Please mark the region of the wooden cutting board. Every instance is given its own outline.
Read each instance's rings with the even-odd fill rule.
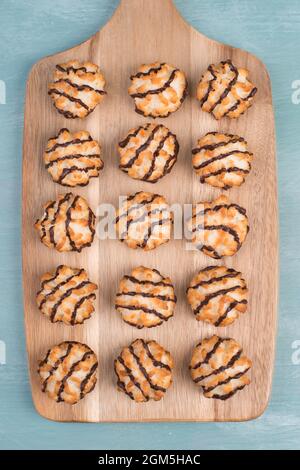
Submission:
[[[23,270],[25,326],[33,399],[37,410],[42,416],[59,421],[160,421],[167,420],[224,421],[247,420],[259,416],[266,407],[270,393],[274,355],[276,325],[278,250],[276,170],[274,124],[270,80],[264,64],[251,54],[210,40],[195,30],[183,20],[170,0],[122,0],[110,21],[94,36],[79,46],[43,59],[32,67],[27,84],[25,116],[23,169]],[[170,203],[188,203],[213,199],[221,194],[219,190],[200,184],[192,169],[191,150],[200,136],[209,131],[231,132],[245,137],[255,157],[252,171],[243,186],[227,192],[229,198],[247,209],[251,228],[248,238],[238,254],[224,261],[226,265],[242,271],[250,289],[250,302],[247,314],[227,328],[218,328],[196,321],[186,301],[185,290],[193,275],[200,269],[210,264],[220,264],[200,253],[186,250],[184,240],[175,240],[151,252],[131,250],[117,240],[97,240],[80,254],[61,254],[42,245],[33,227],[34,222],[41,213],[42,204],[68,190],[52,182],[43,164],[42,156],[47,140],[64,126],[73,131],[87,129],[93,137],[102,143],[105,168],[99,179],[93,179],[88,186],[72,191],[87,198],[94,212],[102,202],[117,204],[119,196],[143,190],[164,194]],[[128,95],[129,76],[143,63],[158,61],[169,62],[185,71],[189,84],[189,95],[180,109],[161,122],[178,135],[180,150],[178,161],[171,173],[155,185],[132,180],[118,169],[117,143],[130,128],[148,121],[135,113],[133,101]],[[242,344],[247,355],[252,358],[251,385],[225,402],[204,398],[189,376],[188,365],[193,347],[201,338],[215,333],[235,338]],[[156,340],[173,353],[176,365],[173,384],[162,401],[154,403],[136,404],[123,394],[116,391],[113,362],[120,349],[138,337]],[[87,343],[98,354],[100,365],[98,383],[94,391],[77,405],[56,404],[41,392],[36,363],[49,347],[64,340],[77,340]],[[158,269],[173,280],[178,298],[175,317],[160,327],[140,331],[124,323],[114,309],[114,297],[121,276],[140,264]],[[63,263],[87,269],[92,280],[100,285],[95,315],[82,326],[69,327],[50,323],[36,308],[35,297],[41,275]],[[99,65],[106,78],[108,96],[86,120],[67,120],[56,111],[47,93],[47,85],[51,79],[55,65],[72,59],[89,60]],[[249,68],[251,80],[259,87],[253,107],[237,120],[222,119],[218,122],[202,111],[195,97],[197,83],[208,65],[230,58],[235,65]]]

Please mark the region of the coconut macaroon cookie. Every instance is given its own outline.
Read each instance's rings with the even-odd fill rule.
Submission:
[[[165,198],[160,195],[142,191],[131,195],[126,198],[117,212],[117,216],[115,220],[115,227],[118,238],[129,247],[134,249],[141,248],[146,251],[151,250],[169,241],[171,237],[171,233],[173,220],[173,216],[167,203]]]
[[[125,322],[138,328],[153,327],[160,325],[173,316],[177,299],[176,298],[173,285],[169,277],[163,277],[158,270],[141,266],[132,270],[130,274],[123,277],[120,283],[119,289],[116,295],[115,306],[117,311],[121,313],[122,317]]]
[[[72,60],[68,62],[56,65],[56,69],[54,73],[54,81],[48,85],[48,93],[51,97],[57,110],[67,118],[83,118],[90,114],[98,104],[102,101],[103,97],[106,93],[104,90],[105,80],[98,66],[90,62],[85,62],[81,63],[77,60]]]
[[[216,326],[220,326],[224,327],[234,322],[240,315],[246,311],[248,300],[248,291],[245,280],[243,278],[241,273],[225,266],[210,266],[203,269],[197,274],[193,278],[187,290],[187,298],[193,310],[196,319],[210,323]]]
[[[93,390],[97,381],[97,373],[98,363],[96,355],[87,345],[74,341],[66,341],[49,349],[44,359],[40,361],[38,371],[42,384],[42,391],[46,393],[49,397],[57,402],[64,402],[70,404],[75,404],[87,394]]]
[[[95,309],[94,302],[96,297],[95,292],[97,289],[97,285],[91,282],[88,277],[87,272],[83,269],[72,268],[61,264],[54,272],[49,272],[43,275],[41,279],[41,288],[38,292],[36,298],[38,307],[43,314],[53,323],[58,322],[62,322],[68,325],[82,324],[86,319],[90,318]]]
[[[143,339],[137,339],[128,346],[124,348],[114,362],[115,372],[118,379],[117,383],[118,389],[126,394],[133,400],[137,402],[146,402],[150,400],[158,401],[164,396],[172,381],[173,360],[171,354],[155,341],[146,341]]]
[[[230,202],[227,196],[223,195],[211,202],[201,202],[193,205],[192,216],[188,221],[187,225],[188,229],[191,234],[191,240],[194,246],[205,254],[215,259],[219,259],[225,256],[232,256],[239,250],[246,238],[249,228],[248,220],[245,209],[238,205]]]
[[[36,221],[35,226],[40,236],[41,242],[48,247],[54,248],[60,252],[74,251],[79,252],[84,248],[90,246],[93,241],[95,232],[95,216],[85,199],[80,196],[68,193],[67,194],[58,196],[56,200],[47,202],[44,206],[44,213],[42,217]]]
[[[48,140],[47,148],[44,153],[44,160],[45,166],[54,181],[64,186],[72,187],[79,186],[86,186],[89,182],[90,178],[97,177],[102,169],[104,164],[101,158],[101,148],[99,143],[92,138],[88,131],[80,131],[72,134],[68,129],[63,128],[59,131],[58,135]]]
[[[147,182],[154,183],[170,172],[176,162],[179,149],[179,145],[175,134],[169,131],[169,129],[162,125],[157,125],[149,123],[130,130],[125,139],[119,142],[118,149],[120,160],[119,168],[133,178]]]
[[[186,96],[187,88],[187,83],[185,75],[182,71],[169,64],[156,62],[154,63],[140,66],[136,74],[131,76],[131,85],[128,90],[130,96],[134,99],[137,113],[144,115],[145,117],[150,116],[154,118],[159,117],[166,117],[171,113],[176,111],[181,105]]]
[[[212,186],[224,189],[228,189],[234,186],[239,186],[244,182],[247,175],[250,172],[253,155],[248,149],[247,143],[245,139],[236,135],[214,132],[210,132],[198,140],[197,145],[192,151],[193,156],[192,161],[195,172],[200,178],[200,183],[207,183]]]
[[[206,398],[213,398],[223,400],[227,399],[234,395],[237,391],[242,390],[245,386],[250,384],[250,379],[246,374],[252,365],[252,361],[243,354],[243,350],[236,340],[229,338],[221,338],[215,335],[201,341],[196,347],[193,352],[190,367],[191,375],[194,382],[203,389],[203,393]]]
[[[237,118],[247,110],[252,104],[253,98],[258,90],[248,78],[248,70],[234,66],[230,59],[215,65],[210,65],[202,77],[198,85],[197,92],[197,98],[200,102],[202,110],[210,113],[218,120],[225,116],[232,118]]]

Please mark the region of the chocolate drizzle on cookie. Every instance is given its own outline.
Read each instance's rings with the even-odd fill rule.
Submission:
[[[172,381],[172,372],[173,362],[169,353],[164,350],[159,344],[154,341],[146,341],[142,339],[137,339],[128,347],[123,349],[121,353],[115,361],[114,366],[115,372],[118,378],[117,384],[119,389],[129,396],[133,400],[139,402],[146,402],[152,399],[157,401],[161,399],[164,395]]]
[[[197,345],[193,353],[190,368],[193,381],[203,389],[204,396],[208,398],[214,398],[222,400],[226,400],[235,394],[239,390],[241,390],[251,382],[246,374],[252,364],[247,357],[242,355],[243,351],[239,344],[234,340],[230,338],[221,338],[215,335],[210,338],[206,338]]]
[[[131,75],[130,78],[132,80],[136,79],[134,78],[139,78],[150,75],[150,74],[159,72],[165,64],[166,63],[162,63],[157,66],[153,67],[144,72],[139,72],[134,75]]]
[[[163,197],[157,194],[145,192],[138,192],[128,197],[118,211],[115,221],[116,232],[120,241],[124,242],[129,246],[133,248],[141,248],[147,250],[152,249],[170,240],[171,234],[171,229],[173,221],[173,217],[168,205]]]
[[[187,297],[196,319],[208,322],[216,326],[226,326],[234,322],[240,315],[246,311],[247,305],[248,292],[245,280],[242,277],[241,273],[225,266],[212,266],[201,270],[192,280],[187,290]]]
[[[212,64],[208,67],[207,71],[202,77],[198,86],[197,97],[203,110],[212,113],[215,118],[219,119],[225,116],[232,118],[236,118],[242,114],[251,106],[253,98],[258,89],[248,80],[248,72],[246,69],[238,68],[233,65],[232,61],[228,59],[217,65]]]
[[[56,69],[54,75],[54,82],[49,84],[49,88],[48,93],[51,97],[57,110],[67,118],[73,119],[78,117],[82,118],[91,113],[106,93],[104,90],[105,82],[104,78],[97,65],[87,62],[81,64],[77,61],[71,61],[65,64],[60,64],[56,65]]]
[[[81,324],[90,317],[94,310],[93,302],[96,297],[94,292],[97,288],[97,285],[90,282],[85,269],[75,269],[62,265],[56,269],[55,274],[49,273],[44,276],[45,280],[42,282],[42,286],[37,295],[37,301],[38,307],[43,314],[50,319],[51,322],[63,322],[68,325]]]
[[[155,183],[164,176],[170,172],[176,162],[179,149],[179,145],[176,136],[163,125],[154,125],[149,123],[131,131],[126,138],[119,143],[120,164],[119,168],[133,178],[152,183]]]
[[[43,381],[42,386],[42,391],[45,392],[47,388],[48,383],[51,377],[53,376],[60,366],[69,355],[72,349],[72,344],[68,342],[66,352],[62,355],[61,355],[50,369],[48,374],[45,380]],[[47,364],[50,358],[51,353],[50,349],[47,353],[47,359],[41,362],[40,367],[39,365],[38,373],[41,373],[41,371]]]
[[[177,110],[185,98],[187,91],[187,82],[185,76],[181,70],[165,63],[158,63],[141,66],[138,72],[130,77],[132,82],[129,91],[130,96],[135,99],[136,108],[136,112],[145,116],[150,116],[154,118],[159,117],[166,117],[171,113]]]
[[[151,285],[156,287],[159,286],[173,287],[173,285],[164,281],[157,281],[159,282],[152,281],[148,279],[144,280],[140,280],[133,276],[125,275],[123,279],[128,280],[129,280],[133,283],[135,283],[143,286],[144,285]],[[160,273],[155,270],[151,270],[157,272],[160,276]]]
[[[160,128],[160,126],[154,126],[152,129],[150,134],[145,142],[135,150],[134,154],[126,164],[120,164],[120,168],[124,170],[129,168],[132,167],[135,162],[138,158],[141,153],[147,149],[149,145],[154,139],[156,133]],[[150,126],[151,128],[151,124],[147,124],[144,129],[147,130]]]
[[[165,321],[169,320],[174,314],[175,305],[177,300],[174,292],[174,288],[169,278],[164,278],[158,271],[140,266],[132,271],[131,276],[125,276],[121,279],[119,290],[116,295],[115,309],[121,313],[123,320],[127,323],[140,329],[145,327],[150,328],[160,325]]]
[[[199,250],[208,255],[216,259],[220,259],[224,256],[231,256],[239,250],[247,235],[249,228],[246,210],[237,204],[231,204],[226,196],[221,196],[211,203],[200,203],[194,206],[193,211],[193,215],[188,224],[189,229],[192,235],[192,241]]]
[[[71,281],[75,279],[76,277],[80,277],[84,270],[82,269],[78,270],[74,270],[70,276],[66,277],[61,281],[57,283],[58,279],[63,271],[68,268],[63,265],[57,266],[57,268],[53,277],[50,277],[50,279],[47,279],[42,282],[42,288],[38,291],[37,295],[42,297],[38,304],[40,311],[44,305],[49,297],[51,297],[58,291]],[[50,291],[46,294],[42,294],[44,290]],[[51,289],[50,286],[54,284],[54,285]]]
[[[41,240],[46,246],[55,248],[59,251],[75,251],[79,252],[84,248],[90,246],[93,240],[95,233],[95,216],[89,207],[86,200],[80,196],[73,195],[71,192],[58,197],[56,201],[50,201],[47,205],[43,217],[35,222],[35,228],[39,231]]]
[[[151,89],[143,93],[132,93],[131,96],[133,98],[146,98],[148,95],[157,94],[163,93],[166,89],[170,87],[172,83],[175,78],[177,73],[179,70],[178,69],[174,69],[171,73],[170,76],[166,82],[160,87],[155,89]],[[144,74],[144,76],[146,75],[148,74]]]
[[[193,166],[196,173],[200,178],[200,183],[207,183],[213,186],[224,189],[228,189],[234,186],[239,186],[245,181],[246,175],[250,172],[253,155],[247,148],[247,142],[241,137],[235,135],[212,132],[207,134],[198,141],[198,146],[192,150],[193,158]]]
[[[72,134],[66,128],[60,130],[57,136],[49,139],[47,148],[44,154],[45,167],[51,175],[54,181],[64,186],[70,187],[81,186],[85,186],[89,183],[89,179],[98,176],[104,165],[101,156],[101,149],[99,143],[93,140],[87,131],[83,131]]]
[[[58,402],[63,402],[75,404],[94,388],[97,380],[96,373],[98,365],[97,359],[95,354],[87,345],[74,341],[66,341],[50,349],[47,354],[44,360],[40,361],[38,372],[42,381],[42,391],[48,394],[48,396]]]

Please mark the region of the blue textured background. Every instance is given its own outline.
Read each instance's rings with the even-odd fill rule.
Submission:
[[[253,52],[265,62],[271,75],[276,118],[280,213],[281,257],[281,280],[278,337],[275,373],[271,402],[265,414],[257,420],[243,423],[213,424],[187,423],[135,424],[63,424],[47,421],[40,417],[33,408],[28,380],[24,338],[21,283],[20,222],[22,137],[24,90],[26,77],[33,63],[42,57],[70,47],[89,37],[107,21],[118,4],[118,0],[0,0],[0,79],[7,84],[7,104],[0,104],[0,280],[1,297],[0,338],[7,345],[7,365],[0,365],[0,448],[21,449],[63,448],[108,449],[174,449],[291,448],[300,448],[300,413],[299,390],[300,366],[292,363],[292,343],[300,337],[299,281],[300,273],[299,254],[300,230],[299,213],[300,135],[299,128],[300,106],[292,103],[292,82],[300,78],[299,42],[300,38],[300,0],[175,0],[176,5],[186,20],[209,37]]]

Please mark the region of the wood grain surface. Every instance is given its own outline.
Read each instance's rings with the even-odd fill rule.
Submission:
[[[270,81],[264,65],[253,55],[215,42],[198,33],[181,18],[170,0],[123,0],[110,21],[91,39],[72,49],[41,60],[32,69],[27,83],[24,138],[23,173],[23,273],[25,324],[33,399],[38,412],[47,418],[60,421],[154,421],[165,420],[226,421],[245,420],[260,416],[267,404],[271,386],[276,328],[277,286],[277,205],[274,125]],[[243,272],[250,291],[248,313],[227,328],[216,328],[195,320],[185,298],[185,289],[195,272],[210,264],[220,264],[197,252],[187,250],[184,240],[172,240],[166,245],[147,253],[131,250],[116,240],[97,240],[80,254],[60,254],[42,245],[33,227],[35,219],[42,214],[42,203],[68,191],[53,182],[44,168],[42,156],[47,140],[63,127],[68,127],[71,131],[86,129],[102,143],[105,168],[99,179],[95,179],[85,188],[76,188],[73,192],[85,196],[95,212],[100,203],[118,204],[118,197],[143,189],[163,194],[170,203],[187,203],[213,199],[223,192],[200,184],[193,172],[191,162],[191,148],[205,132],[218,130],[238,134],[245,137],[254,156],[253,168],[243,187],[225,192],[231,199],[246,208],[250,224],[250,232],[244,245],[235,257],[225,259],[225,264]],[[189,81],[189,96],[178,111],[161,121],[177,134],[180,145],[179,158],[172,172],[155,185],[132,180],[118,169],[117,143],[131,127],[148,121],[135,113],[133,101],[128,95],[129,76],[141,63],[167,61],[184,70]],[[226,402],[205,399],[189,378],[188,364],[193,347],[202,337],[215,333],[236,338],[253,361],[251,385]],[[120,349],[138,337],[157,340],[173,354],[176,364],[173,384],[163,400],[157,403],[135,404],[126,396],[116,391],[113,362]],[[54,403],[41,392],[36,363],[51,345],[70,339],[85,342],[98,354],[100,364],[98,385],[92,393],[75,406]],[[173,279],[178,299],[175,316],[166,324],[154,329],[140,331],[124,323],[114,309],[114,297],[120,278],[134,267],[141,264],[156,268]],[[41,274],[63,263],[87,269],[92,280],[100,285],[95,315],[82,326],[70,327],[50,323],[37,309],[35,299]],[[228,58],[235,64],[249,69],[251,79],[259,88],[253,107],[237,120],[224,119],[218,122],[202,111],[195,97],[196,86],[201,75],[208,65]],[[108,96],[86,120],[67,120],[55,110],[47,93],[47,85],[51,79],[55,65],[71,59],[88,60],[99,64],[106,78]]]

